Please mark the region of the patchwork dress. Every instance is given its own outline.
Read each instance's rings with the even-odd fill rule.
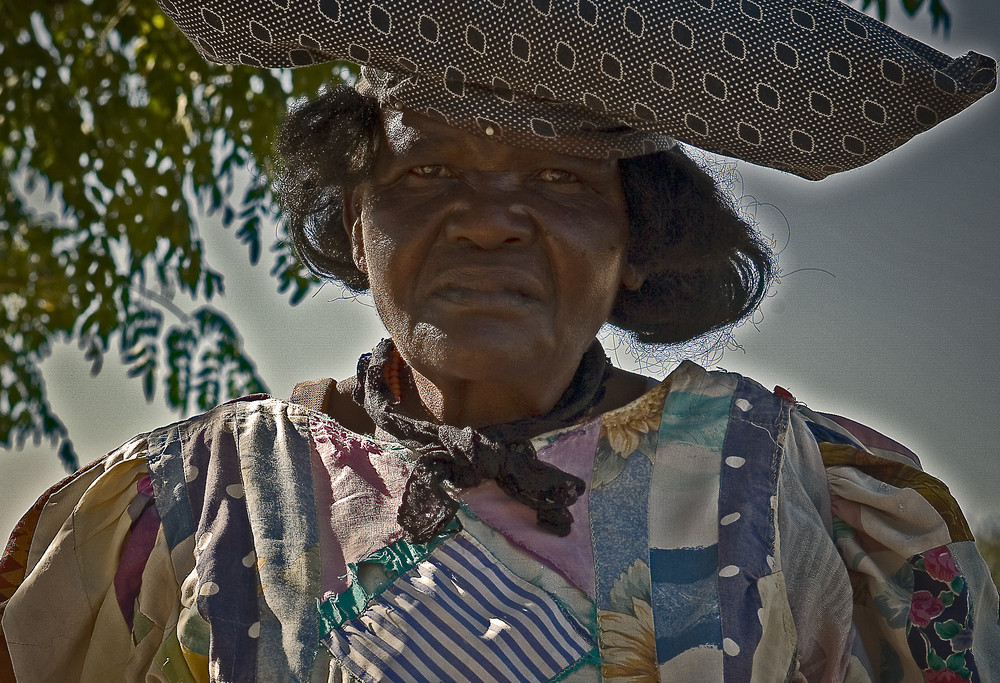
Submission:
[[[571,509],[576,521],[565,539],[536,529],[533,512],[510,499],[492,482],[457,493],[463,503],[455,523],[428,544],[408,544],[395,520],[413,454],[395,443],[352,433],[321,413],[265,396],[250,396],[134,439],[50,489],[17,525],[0,565],[0,598],[3,603],[0,677],[5,680],[316,681],[987,681],[1000,679],[1000,630],[997,593],[963,516],[943,484],[923,472],[909,450],[854,422],[813,412],[738,375],[705,370],[687,361],[637,401],[581,424],[535,438],[539,457],[583,478],[588,490]]]

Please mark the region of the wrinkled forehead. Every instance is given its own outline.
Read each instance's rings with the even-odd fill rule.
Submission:
[[[618,159],[606,157],[597,159],[532,147],[513,145],[486,136],[474,134],[410,109],[381,107],[381,131],[376,149],[379,157],[384,161],[390,158],[405,159],[423,156],[472,160],[495,167],[501,167],[506,163],[518,165],[523,163],[616,170]]]
[[[502,104],[503,113],[495,109],[500,102],[492,86],[468,83],[461,98],[450,97],[449,107],[432,96],[428,100],[425,79],[416,79],[363,65],[356,88],[360,94],[376,99],[382,106],[420,112],[464,132],[523,148],[547,150],[596,160],[615,159],[641,155],[672,148],[676,142],[670,136],[624,120],[619,116],[594,111],[579,103],[562,102],[548,97],[517,97]]]

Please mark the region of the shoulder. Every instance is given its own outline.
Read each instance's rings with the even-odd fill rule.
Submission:
[[[7,640],[11,662],[2,661],[6,653],[0,649],[0,669],[37,672],[39,679],[105,678],[95,667],[122,671],[160,646],[151,640],[170,637],[177,625],[180,585],[190,578],[198,554],[226,558],[229,547],[214,547],[250,536],[248,512],[260,511],[244,492],[252,479],[258,490],[254,501],[278,499],[275,490],[285,487],[283,500],[295,519],[303,515],[301,500],[309,482],[309,423],[326,418],[303,407],[257,394],[232,401],[195,416],[138,435],[47,490],[16,526],[0,562],[0,601],[3,615],[1,640]],[[214,536],[221,540],[211,547],[201,546]],[[233,557],[245,557],[249,551],[242,547]]]
[[[156,480],[156,474],[181,462],[190,463],[212,459],[221,462],[234,458],[260,456],[264,450],[298,448],[308,439],[310,419],[323,417],[319,413],[301,405],[262,394],[254,394],[223,403],[205,412],[153,430],[134,439],[139,455],[146,460]],[[114,450],[107,458],[117,457]]]
[[[919,515],[930,532],[928,539],[943,543],[970,540],[972,536],[967,520],[945,484],[922,470],[919,459],[909,448],[871,427],[849,418],[813,410],[780,387],[769,390],[748,377],[724,371],[710,371],[686,361],[668,376],[669,394],[663,407],[664,419],[694,419],[715,414],[718,427],[726,430],[725,456],[735,455],[745,459],[773,457],[777,467],[770,474],[787,482],[794,480],[806,490],[800,501],[814,503],[826,517],[832,504],[834,516],[860,524],[862,519],[883,518],[902,529]]]
[[[779,385],[769,390],[751,377],[723,370],[708,370],[693,362],[685,361],[664,381],[669,384],[671,391],[730,397],[736,410],[763,407],[769,412],[784,411],[789,414],[789,424],[800,442],[804,437],[818,444],[824,444],[824,454],[831,463],[838,461],[832,454],[838,452],[843,460],[849,450],[857,450],[920,469],[920,460],[910,449],[872,427],[847,417],[814,410]]]
[[[15,527],[1,568],[20,564],[22,576],[35,564],[46,547],[53,542],[64,524],[89,524],[95,516],[126,508],[148,492],[151,471],[166,461],[190,459],[202,453],[209,454],[228,443],[234,445],[246,435],[262,430],[271,433],[282,433],[284,439],[298,437],[303,430],[282,428],[306,421],[307,409],[260,394],[256,394],[227,402],[200,414],[139,434],[55,484],[43,493]],[[116,502],[110,507],[104,505],[110,498]],[[13,560],[14,555],[23,556],[20,562]]]

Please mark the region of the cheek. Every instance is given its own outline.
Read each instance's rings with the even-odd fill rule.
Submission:
[[[621,285],[623,271],[625,264],[624,251],[616,246],[607,250],[605,259],[595,266],[592,276],[595,284],[594,290],[595,304],[602,306],[605,318],[609,315]]]
[[[559,275],[563,315],[576,320],[579,324],[591,327],[596,323],[599,328],[609,315],[619,290],[626,259],[624,238],[618,239],[618,234],[608,235],[597,232],[592,240],[579,240],[563,250],[559,265]],[[607,232],[608,222],[594,227],[598,230],[601,226]]]
[[[364,211],[362,221],[365,256],[372,296],[379,315],[394,338],[405,329],[411,327],[415,319],[419,318],[418,303],[413,297],[423,264],[424,247],[421,241],[421,232],[391,211],[379,210]]]
[[[595,220],[586,227],[589,229],[580,232],[580,251],[584,252],[578,258],[581,265],[586,263],[586,269],[594,285],[595,294],[603,293],[613,299],[621,283],[621,279],[627,260],[628,228],[624,221],[613,212],[608,211],[602,216],[597,216]]]
[[[396,281],[402,270],[398,262],[401,254],[405,253],[392,237],[379,230],[373,228],[374,223],[366,215],[363,219],[363,246],[365,267],[367,271],[372,294],[380,311],[386,301],[392,302],[393,292],[399,287]]]
[[[375,308],[386,329],[394,339],[398,339],[403,331],[411,327],[409,311],[411,307],[405,295],[411,288],[407,287],[400,276],[400,269],[393,257],[394,252],[381,245],[368,260],[370,291]]]
[[[361,210],[362,237],[366,261],[370,271],[369,276],[388,283],[400,269],[400,262],[408,252],[413,252],[406,243],[407,237],[415,233],[400,215],[394,211],[391,205],[384,201],[379,192],[371,191],[366,194]]]

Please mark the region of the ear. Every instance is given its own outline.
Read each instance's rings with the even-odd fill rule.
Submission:
[[[356,186],[343,189],[343,207],[342,216],[343,226],[351,244],[353,260],[359,271],[367,275],[367,270],[364,247],[360,205],[360,194]]]
[[[633,264],[629,263],[625,267],[622,273],[621,282],[622,286],[631,291],[635,291],[641,288],[645,281],[645,275],[640,271],[638,267]]]

